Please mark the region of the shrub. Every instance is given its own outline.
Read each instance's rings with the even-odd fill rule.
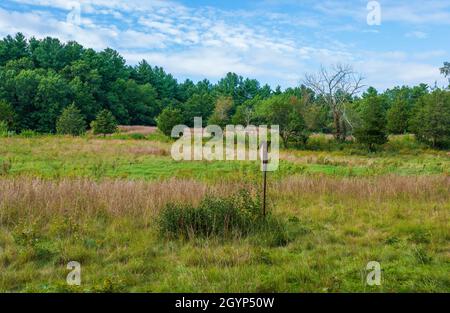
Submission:
[[[129,134],[123,133],[117,133],[110,137],[114,139],[125,140],[146,140],[147,138],[144,134],[136,133]]]
[[[110,111],[106,110],[102,110],[97,116],[95,121],[92,122],[91,125],[93,132],[95,135],[99,134],[103,134],[103,135],[115,133],[117,130],[117,122],[114,116]]]
[[[9,160],[0,160],[0,176],[9,174],[10,171],[12,167],[11,161]]]
[[[420,149],[424,148],[426,146],[423,144],[418,142],[415,136],[415,135],[410,134],[406,134],[404,135],[390,135],[389,138],[388,142],[385,146],[385,150],[387,151],[394,152],[409,152]]]
[[[63,110],[63,111],[57,122],[56,129],[59,134],[64,134],[76,136],[82,135],[86,130],[86,123],[84,117],[74,104],[72,104]]]
[[[28,138],[37,137],[39,135],[36,131],[32,130],[22,130],[20,134],[21,137]]]
[[[145,140],[146,138],[146,136],[142,134],[138,133],[134,133],[136,134],[130,134],[130,138],[134,140]]]
[[[0,137],[5,137],[9,134],[7,133],[9,132],[7,123],[4,121],[0,121]]]
[[[162,113],[158,116],[157,121],[157,125],[159,130],[167,136],[171,136],[171,133],[174,126],[179,125],[183,123],[183,116],[180,110],[176,109],[167,108],[162,111]]]
[[[204,238],[213,237],[232,238],[248,236],[249,235],[264,232],[265,237],[269,239],[271,244],[278,245],[287,243],[286,232],[284,228],[284,224],[273,216],[268,214],[265,219],[262,215],[260,202],[257,197],[252,197],[248,191],[244,190],[225,198],[209,196],[202,200],[198,206],[194,206],[180,203],[176,204],[172,203],[165,206],[161,212],[158,221],[161,234],[170,238],[188,238],[200,237]]]

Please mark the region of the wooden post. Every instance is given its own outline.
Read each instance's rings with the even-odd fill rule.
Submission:
[[[263,216],[266,217],[266,195],[267,181],[266,177],[267,175],[267,171],[264,171],[263,174],[263,185],[264,183],[263,192]]]
[[[266,217],[266,203],[267,183],[267,174],[268,154],[268,147],[267,142],[263,141],[261,144],[260,153],[261,161],[262,165],[261,168],[263,172],[263,205],[262,209],[263,213],[263,216]]]

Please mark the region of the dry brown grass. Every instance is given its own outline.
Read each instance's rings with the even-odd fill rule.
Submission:
[[[108,180],[100,182],[89,180],[71,180],[67,179],[56,181],[26,178],[0,179],[0,224],[26,217],[33,217],[46,218],[54,215],[73,216],[94,216],[99,213],[105,213],[115,216],[129,216],[147,218],[152,218],[157,211],[168,202],[196,203],[208,193],[226,195],[237,190],[240,186],[228,186],[224,184],[219,184],[212,186],[197,181],[172,179],[167,181],[153,182],[114,180]]]
[[[127,152],[131,154],[138,155],[149,155],[168,156],[170,152],[166,149],[161,148],[152,146],[142,146],[140,147],[134,147],[130,148]]]
[[[54,181],[22,177],[11,179],[0,179],[0,222],[5,223],[27,217],[38,217],[43,218],[55,215],[72,216],[93,216],[100,213],[106,213],[113,216],[124,216],[141,217],[145,219],[152,219],[161,207],[170,202],[196,203],[209,193],[220,195],[227,195],[241,188],[250,186],[221,183],[212,185],[192,180],[182,180],[176,179],[154,182],[115,180],[107,180],[99,182],[87,179],[78,179],[74,180],[66,179]],[[368,178],[354,178],[312,177],[298,176],[290,177],[270,185],[271,198],[276,201],[294,199],[319,199],[325,197],[340,199],[356,200],[360,202],[382,202],[388,199],[406,198],[412,201],[416,199],[431,201],[450,202],[450,176],[437,176],[406,177],[392,176],[387,176]]]
[[[284,195],[295,195],[300,196],[304,194],[340,195],[366,199],[375,198],[390,198],[405,195],[413,199],[418,197],[422,198],[437,195],[447,194],[447,198],[450,202],[450,176],[445,175],[435,176],[401,176],[393,175],[370,177],[350,177],[338,178],[322,175],[324,176],[292,176],[280,181],[273,186],[273,190],[281,190]]]
[[[121,133],[128,134],[137,134],[148,135],[153,133],[157,131],[157,127],[143,126],[118,126],[118,128]]]

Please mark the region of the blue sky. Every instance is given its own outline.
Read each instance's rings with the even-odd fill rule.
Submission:
[[[0,36],[22,32],[26,35],[38,37],[53,36],[65,41],[74,40],[97,50],[111,47],[119,51],[131,65],[145,58],[150,64],[162,66],[180,80],[187,78],[195,80],[207,78],[214,82],[230,71],[268,83],[274,87],[279,84],[283,87],[296,86],[300,84],[305,73],[317,71],[321,64],[349,63],[365,77],[365,84],[383,89],[399,85],[414,85],[422,82],[432,85],[436,82],[440,86],[446,85],[446,81],[438,71],[444,61],[450,61],[450,0],[380,0],[381,25],[371,25],[367,24],[367,15],[372,11],[367,9],[368,0],[342,1],[320,0],[251,0],[233,1],[192,0],[166,1],[138,0],[3,0],[0,4]]]

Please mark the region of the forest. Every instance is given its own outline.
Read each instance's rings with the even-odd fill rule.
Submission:
[[[445,148],[449,146],[450,130],[450,90],[422,84],[415,86],[396,86],[381,92],[372,87],[364,86],[350,67],[339,65],[327,71],[323,67],[317,76],[305,74],[305,80],[296,87],[283,90],[280,86],[273,89],[267,84],[263,85],[257,80],[229,73],[215,84],[206,79],[195,83],[190,79],[180,82],[162,68],[148,64],[145,60],[131,67],[118,52],[110,48],[99,52],[74,42],[63,43],[58,38],[28,39],[19,32],[14,36],[8,36],[0,41],[0,133],[9,134],[31,131],[42,133],[67,133],[75,135],[84,133],[100,115],[108,117],[121,125],[157,125],[167,136],[174,125],[183,124],[192,127],[194,117],[201,116],[205,124],[215,124],[223,126],[227,124],[255,125],[268,123],[280,125],[282,140],[285,146],[303,146],[311,133],[332,133],[338,141],[344,141],[351,136],[372,148],[384,143],[390,134],[414,133],[420,141],[436,148]],[[318,84],[338,76],[342,79],[331,90],[325,90]],[[445,62],[441,70],[442,74],[450,77],[450,63]],[[62,126],[58,128],[59,119]]]

